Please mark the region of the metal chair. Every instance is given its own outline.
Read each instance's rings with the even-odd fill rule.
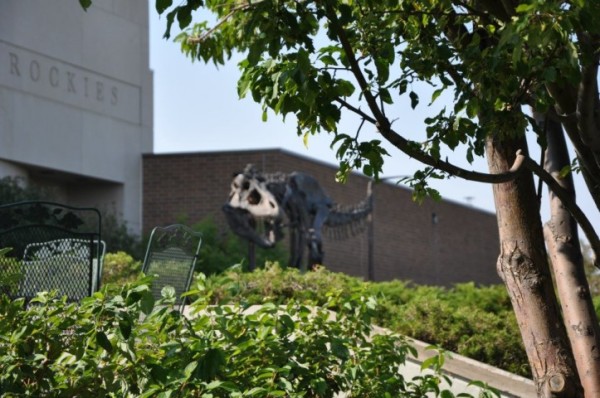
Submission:
[[[162,290],[166,285],[175,288],[176,304],[182,312],[186,301],[181,295],[189,290],[195,266],[198,256],[202,240],[200,234],[181,224],[175,224],[164,227],[156,227],[152,230],[148,244],[142,268],[143,274],[155,276],[152,286],[152,292],[155,299],[160,299]]]
[[[93,257],[93,273],[97,277],[93,280],[92,287],[92,291],[94,292],[98,291],[101,285],[102,276],[103,272],[104,259],[106,251],[106,244],[103,240],[97,241],[98,255]]]
[[[33,201],[16,203],[0,206],[0,248],[8,247],[12,249],[2,261],[0,274],[10,275],[9,281],[0,285],[0,291],[12,298],[23,297],[28,301],[41,291],[57,290],[61,295],[66,295],[69,301],[77,301],[92,294],[99,286],[99,269],[101,265],[101,217],[98,209],[88,208],[78,208],[51,202]]]

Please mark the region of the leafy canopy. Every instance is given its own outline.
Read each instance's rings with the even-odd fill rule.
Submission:
[[[244,55],[238,89],[240,97],[249,95],[263,106],[263,119],[269,110],[284,117],[292,113],[298,120],[298,134],[306,137],[321,132],[333,133],[332,146],[337,146],[341,180],[353,169],[360,169],[368,176],[379,177],[387,151],[380,144],[385,139],[403,152],[427,165],[412,180],[418,194],[431,193],[426,182],[429,177],[442,178],[451,175],[484,179],[447,163],[443,152],[463,146],[469,163],[485,152],[485,137],[493,135],[501,137],[522,135],[533,121],[523,107],[527,105],[543,112],[555,103],[546,87],[563,83],[574,84],[581,78],[580,64],[593,61],[585,58],[573,36],[578,29],[599,33],[594,21],[600,14],[600,7],[593,2],[575,1],[528,1],[510,9],[495,1],[452,1],[448,0],[366,1],[338,0],[318,1],[266,0],[242,2],[238,0],[220,1],[187,0],[175,6],[171,0],[156,0],[158,14],[166,13],[166,38],[170,37],[174,22],[184,31],[176,37],[184,52],[192,59],[223,65],[236,51]],[[403,121],[407,117],[397,105],[405,96],[413,109],[425,103],[432,104],[441,97],[452,98],[452,105],[426,116],[424,136],[408,139]],[[339,124],[343,111],[353,113],[376,128],[380,136],[375,139],[361,138],[362,123],[356,133],[339,131]],[[423,99],[416,89],[423,85],[431,86],[431,98]]]

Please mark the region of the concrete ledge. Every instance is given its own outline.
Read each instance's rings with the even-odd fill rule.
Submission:
[[[500,391],[502,396],[508,398],[524,398],[537,396],[534,381],[492,366],[452,352],[446,359],[443,370],[453,381],[453,386],[463,385],[467,386],[469,382],[475,380],[483,382]],[[431,345],[414,339],[408,338],[410,342],[416,349],[418,353],[418,359],[409,358],[409,361],[419,365],[425,360],[435,355],[435,352],[426,348]]]

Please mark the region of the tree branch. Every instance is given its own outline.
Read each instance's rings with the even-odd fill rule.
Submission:
[[[353,49],[347,37],[345,30],[341,27],[335,11],[329,5],[327,8],[328,17],[335,32],[345,53],[352,72],[355,77],[369,108],[379,123],[387,123],[389,126],[389,122],[385,117],[379,108],[375,97],[370,90],[370,86],[361,70]]]
[[[579,121],[576,107],[577,101],[577,90],[563,82],[563,86],[555,83],[545,85],[555,102],[554,110],[557,118],[563,126],[574,148],[582,169],[582,173],[596,205],[600,210],[600,168],[597,163],[592,148],[584,142],[579,127]]]
[[[361,110],[352,106],[340,98],[336,99],[340,104],[353,111],[376,126],[384,138],[393,145],[409,156],[425,164],[445,172],[451,175],[473,181],[489,183],[499,183],[514,180],[520,171],[521,165],[518,157],[508,172],[495,175],[466,170],[449,163],[433,157],[415,147],[412,143],[393,130],[389,121],[378,106],[376,99],[371,91],[368,83],[361,70],[353,49],[348,39],[345,31],[340,25],[335,11],[328,7],[328,17],[346,55],[351,70],[357,81],[362,93],[373,116],[368,115]]]
[[[190,36],[187,40],[189,44],[198,44],[202,43],[205,39],[214,33],[219,27],[225,23],[238,12],[248,9],[260,2],[254,3],[247,2],[249,3],[240,4],[232,8],[230,12],[220,19],[215,25],[205,32],[200,36]]]
[[[588,218],[585,215],[572,198],[570,193],[566,190],[556,181],[552,175],[547,172],[539,165],[530,158],[524,155],[520,149],[517,153],[517,159],[522,157],[523,166],[531,171],[546,184],[549,188],[561,201],[565,207],[571,214],[582,229],[588,240],[595,255],[595,259],[594,263],[597,268],[600,268],[600,240]]]
[[[435,158],[421,150],[415,147],[414,143],[409,141],[388,127],[386,134],[379,128],[380,133],[391,143],[407,155],[429,166],[436,168],[453,176],[462,178],[466,180],[492,184],[508,182],[514,180],[521,171],[523,162],[523,157],[517,157],[510,170],[504,173],[498,174],[491,174],[478,172],[464,169],[445,161]],[[341,98],[337,98],[336,101],[346,108],[360,116],[365,120],[377,126],[378,126],[377,120],[360,109],[353,106]]]
[[[599,56],[595,50],[590,35],[580,34],[578,36],[582,50],[589,54],[593,54],[592,58],[587,65],[583,65],[581,69],[582,77],[578,88],[577,99],[577,106],[578,126],[584,143],[592,149],[596,154],[600,149],[600,138],[598,128],[597,112],[598,106],[598,66]]]

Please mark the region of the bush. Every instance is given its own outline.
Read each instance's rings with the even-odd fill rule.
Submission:
[[[328,300],[327,292],[333,289],[340,294],[350,295],[361,287],[362,283],[359,279],[340,273],[328,272],[324,267],[318,267],[312,272],[303,273],[295,268],[284,269],[276,262],[267,262],[263,268],[250,273],[243,273],[239,267],[233,267],[224,273],[210,277],[207,282],[211,288],[212,304],[229,304],[234,303],[251,305],[259,303],[266,299],[270,300],[277,304],[284,304],[293,299],[312,305],[324,305]]]
[[[9,176],[0,178],[0,204],[6,204],[23,201],[34,200],[51,200],[57,196],[57,193],[51,189],[28,184],[24,178],[20,177],[12,177]]]
[[[487,312],[474,302],[458,307],[448,302],[446,298],[438,300],[432,300],[427,297],[416,297],[412,301],[400,309],[398,315],[386,326],[393,330],[405,335],[430,343],[438,345],[446,349],[527,377],[531,377],[527,359],[521,340],[517,323],[512,312],[503,312],[497,313]]]
[[[23,300],[12,301],[0,296],[0,354],[0,392],[5,397],[24,396],[69,397],[79,396],[160,397],[332,397],[342,391],[359,397],[455,397],[440,386],[443,353],[426,362],[432,370],[411,379],[402,377],[397,370],[415,351],[398,335],[380,335],[370,338],[370,314],[375,302],[361,295],[343,297],[334,293],[329,294],[328,306],[343,309],[334,320],[326,309],[312,309],[291,300],[284,308],[266,302],[256,313],[244,313],[242,307],[211,307],[201,298],[192,305],[193,319],[187,319],[174,309],[173,289],[164,289],[164,299],[155,305],[148,284],[151,278],[144,278],[124,287],[114,295],[107,293],[115,287],[108,287],[77,304],[69,304],[46,293],[40,294],[29,308],[24,308]],[[197,288],[205,290],[201,282]]]
[[[104,258],[102,277],[101,279],[103,284],[114,283],[122,285],[133,281],[138,278],[141,272],[141,261],[135,259],[130,255],[121,251],[114,253],[107,253]]]
[[[105,241],[107,249],[111,252],[125,252],[137,260],[142,260],[145,254],[144,250],[144,246],[140,237],[130,232],[126,222],[117,217],[116,210],[109,211],[105,209],[102,213],[102,239]]]
[[[265,297],[279,304],[285,304],[291,299],[323,306],[328,300],[327,292],[333,288],[342,295],[350,296],[360,291],[367,295],[376,297],[379,304],[372,317],[376,324],[404,335],[412,337],[526,377],[531,377],[527,359],[509,299],[504,286],[477,287],[471,283],[458,285],[451,289],[432,286],[414,286],[402,281],[376,282],[363,282],[359,279],[320,268],[315,271],[303,274],[294,269],[283,269],[276,264],[271,264],[263,269],[248,274],[234,270],[208,278],[214,304],[237,303],[248,305],[261,302]]]
[[[14,295],[16,292],[22,277],[21,262],[13,257],[6,256],[13,249],[9,248],[0,248],[0,294]]]

